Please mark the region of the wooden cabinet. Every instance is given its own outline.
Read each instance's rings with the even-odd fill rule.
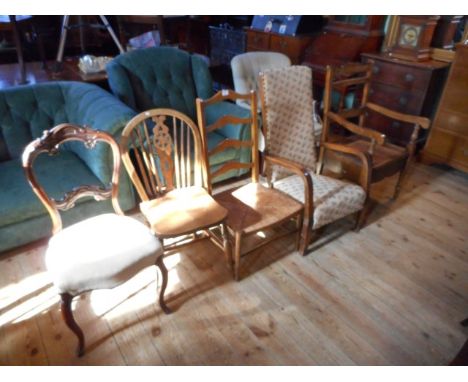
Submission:
[[[230,29],[210,26],[210,43],[211,47],[210,56],[212,66],[223,65],[230,66],[230,61],[234,56],[245,52],[245,32],[240,29]]]
[[[468,172],[468,46],[459,44],[456,49],[455,59],[452,65],[433,123],[431,131],[422,154],[423,161],[427,163],[444,163],[463,171]]]
[[[369,92],[369,101],[405,113],[424,116],[432,119],[445,80],[448,67],[447,63],[437,61],[415,62],[406,61],[394,58],[381,54],[362,54],[363,62],[373,62],[373,71],[371,85]],[[405,123],[399,123],[375,113],[369,112],[366,124],[384,133],[392,140],[400,144],[405,144],[409,141],[413,126]],[[421,147],[427,135],[427,131],[421,131],[418,140],[418,147]]]
[[[251,29],[247,29],[247,51],[273,51],[282,53],[288,56],[291,60],[292,64],[300,64],[304,51],[313,38],[309,35],[301,35],[291,36]]]

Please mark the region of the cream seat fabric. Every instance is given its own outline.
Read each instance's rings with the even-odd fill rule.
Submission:
[[[258,77],[261,72],[271,69],[287,67],[292,64],[288,56],[278,52],[248,52],[235,56],[231,61],[231,68],[233,77],[234,89],[237,93],[246,94],[253,90],[258,93]],[[236,102],[241,106],[246,108],[250,108],[248,104],[244,101],[240,100]],[[257,102],[257,105],[261,106],[261,102]]]
[[[56,234],[50,239],[45,258],[47,268],[59,293],[68,293],[76,295],[89,290],[112,288],[128,280],[141,270],[154,264],[163,251],[160,241],[154,236],[149,228],[134,218],[110,213],[89,218],[66,228]]]

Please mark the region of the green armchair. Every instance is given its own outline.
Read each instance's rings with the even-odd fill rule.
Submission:
[[[212,80],[208,67],[204,60],[200,57],[172,47],[156,47],[127,52],[116,57],[107,66],[108,80],[111,91],[122,101],[138,113],[143,111],[155,108],[167,108],[174,109],[190,117],[193,121],[197,121],[195,101],[197,97],[204,99],[210,98],[214,94]],[[247,125],[241,126],[228,125],[222,129],[208,134],[208,151],[227,139],[250,140],[250,130]],[[208,108],[206,112],[206,118],[208,125],[224,115],[236,115],[242,118],[248,118],[248,111],[232,103],[225,102],[221,104]],[[223,164],[230,161],[250,162],[250,151],[246,149],[230,149],[212,156],[209,164],[214,170]],[[234,170],[219,177],[213,181],[219,181],[243,174],[246,170]]]
[[[52,227],[50,217],[40,201],[34,194],[26,179],[21,163],[21,156],[26,145],[34,139],[42,135],[43,131],[65,122],[87,126],[108,132],[118,138],[122,129],[136,113],[109,93],[94,85],[75,82],[52,82],[18,87],[0,90],[0,252],[19,246],[50,235]],[[56,158],[40,157],[35,165],[39,181],[52,197],[59,198],[73,187],[83,184],[108,184],[111,178],[113,165],[110,151],[106,145],[99,146],[92,150],[88,150],[81,145],[73,143],[65,143]],[[75,208],[63,214],[64,225],[71,224],[91,216],[113,210],[110,203],[102,202],[97,203],[92,199],[82,199]],[[119,200],[123,209],[128,210],[135,206],[135,200],[129,179],[123,170],[119,183]]]

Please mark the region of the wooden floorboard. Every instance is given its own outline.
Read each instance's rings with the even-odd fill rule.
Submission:
[[[416,164],[396,201],[390,200],[395,178],[375,185],[372,195],[376,202],[365,227],[358,233],[352,231],[353,219],[349,218],[328,226],[304,258],[295,252],[295,235],[287,236],[253,252],[242,259],[240,282],[234,282],[221,250],[208,241],[201,241],[165,258],[169,273],[167,304],[175,311],[169,315],[163,314],[157,302],[157,271],[155,267],[146,269],[128,282],[110,291],[97,291],[86,294],[75,302],[75,314],[86,335],[86,355],[80,359],[75,356],[76,339],[63,323],[58,306],[58,299],[47,275],[44,263],[45,242],[0,255],[0,365],[446,365],[453,359],[468,337],[468,329],[461,326],[460,321],[468,317],[468,175],[453,170]]]

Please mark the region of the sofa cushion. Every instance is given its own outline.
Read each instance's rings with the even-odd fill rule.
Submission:
[[[48,212],[33,191],[27,180],[22,167],[20,159],[14,159],[4,162],[0,162],[0,227],[8,225],[44,214]],[[55,157],[49,157],[45,154],[38,157],[34,163],[34,171],[39,182],[45,189],[48,195],[54,198],[61,198],[67,192],[78,186],[86,184],[94,185],[103,185],[84,163],[73,153],[69,151],[62,151]],[[81,199],[76,202],[79,203],[85,201],[85,199]]]

